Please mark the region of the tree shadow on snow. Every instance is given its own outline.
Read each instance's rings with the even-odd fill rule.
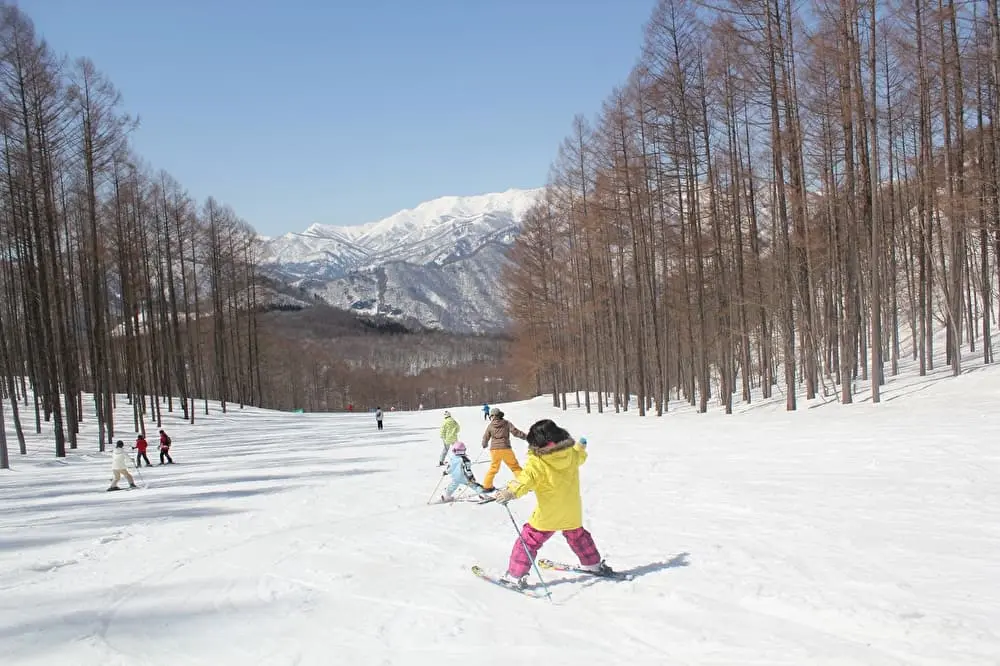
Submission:
[[[21,639],[20,644],[11,645],[4,652],[5,660],[29,657],[40,658],[55,648],[64,648],[67,642],[100,637],[103,643],[109,633],[116,637],[132,636],[137,640],[155,640],[156,634],[168,631],[185,631],[204,624],[221,620],[265,623],[284,616],[293,608],[309,601],[309,593],[299,590],[290,590],[276,600],[256,599],[235,601],[226,598],[234,581],[221,579],[182,583],[175,585],[156,585],[136,583],[100,594],[91,590],[40,600],[36,596],[24,602],[32,611],[24,613],[24,618],[0,628],[0,643],[13,638]],[[247,589],[254,589],[255,581],[238,581]],[[142,598],[161,598],[153,607]],[[229,602],[225,604],[212,603],[212,595]],[[191,596],[201,593],[198,604],[191,603]],[[127,606],[129,601],[138,602],[136,606]],[[122,602],[126,602],[126,608],[116,607]]]

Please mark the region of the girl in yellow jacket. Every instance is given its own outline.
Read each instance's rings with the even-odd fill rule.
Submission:
[[[587,459],[586,444],[574,441],[568,433],[551,420],[546,419],[533,424],[526,437],[529,447],[526,467],[497,496],[497,501],[504,504],[531,491],[536,493],[537,507],[523,528],[512,550],[505,579],[510,583],[523,587],[525,578],[541,546],[557,531],[561,530],[569,545],[580,561],[582,569],[598,574],[611,573],[611,569],[603,562],[591,535],[582,525],[582,505],[579,481],[579,468]]]

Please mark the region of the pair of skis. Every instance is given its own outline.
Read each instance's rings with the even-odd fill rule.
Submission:
[[[634,579],[633,575],[628,573],[611,571],[605,572],[592,571],[577,565],[553,561],[545,558],[541,558],[536,561],[539,568],[549,570],[584,574],[599,578],[604,578],[616,581],[630,581]],[[478,577],[497,586],[514,591],[533,598],[544,598],[548,595],[533,587],[521,587],[489,572],[479,565],[474,565],[471,572]]]
[[[489,496],[482,498],[477,495],[473,495],[469,496],[466,496],[454,498],[447,500],[439,499],[431,503],[432,505],[441,504],[451,504],[461,502],[479,504],[485,504],[493,502],[496,498],[492,496]]]

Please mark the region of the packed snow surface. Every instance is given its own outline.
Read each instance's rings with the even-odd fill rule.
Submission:
[[[165,417],[176,465],[141,469],[146,488],[107,494],[110,456],[82,449],[57,462],[36,438],[26,459],[13,452],[14,470],[0,474],[0,660],[6,666],[437,664],[665,664],[786,665],[821,664],[1000,664],[1000,368],[973,368],[958,378],[892,380],[880,405],[807,404],[797,413],[784,413],[780,401],[755,404],[732,416],[696,413],[675,403],[664,418],[556,410],[547,397],[503,406],[517,427],[550,416],[589,441],[590,458],[581,471],[586,523],[609,565],[636,575],[630,583],[543,571],[553,600],[529,598],[478,580],[469,571],[474,563],[502,573],[515,536],[507,511],[499,504],[427,505],[437,481],[441,411],[385,414],[385,431],[377,433],[373,414],[294,414],[235,408],[223,416],[217,406],[188,426],[176,412]],[[478,407],[452,409],[475,460],[484,423]],[[556,535],[540,555],[573,562],[567,543]],[[531,495],[509,505],[520,522],[527,518],[535,502]],[[515,451],[523,462],[526,445],[515,439]],[[123,400],[118,422],[131,423]],[[473,466],[481,480],[487,466]]]

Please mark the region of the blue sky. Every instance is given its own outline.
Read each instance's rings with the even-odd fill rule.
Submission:
[[[173,174],[198,200],[210,195],[230,205],[263,235],[300,231],[313,222],[359,225],[436,197],[542,186],[550,163],[576,112],[592,116],[615,85],[622,84],[639,54],[643,29],[655,0],[188,0],[19,0],[18,4],[34,21],[38,32],[61,54],[90,57],[123,93],[126,109],[142,119],[133,144],[146,161]]]

